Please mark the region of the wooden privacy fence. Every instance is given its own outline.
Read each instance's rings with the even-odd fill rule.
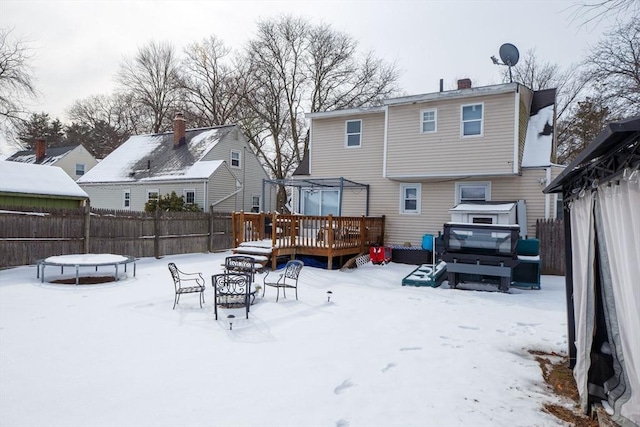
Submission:
[[[157,257],[174,254],[206,252],[229,249],[232,245],[231,213],[175,212],[158,211],[153,213],[82,208],[76,209],[48,209],[39,211],[26,211],[22,208],[0,207],[0,268],[23,265],[29,265],[48,256],[83,253],[110,253],[140,257]]]
[[[565,275],[565,240],[564,221],[560,219],[552,220],[536,220],[536,236],[539,240],[540,246],[540,253],[542,268],[541,274],[556,275]]]

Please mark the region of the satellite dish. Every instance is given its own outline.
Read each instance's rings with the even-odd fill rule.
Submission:
[[[519,59],[519,52],[515,45],[509,43],[505,43],[500,47],[499,52],[500,57],[505,65],[511,67],[516,65]]]

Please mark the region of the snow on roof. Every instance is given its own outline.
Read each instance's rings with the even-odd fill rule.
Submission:
[[[515,203],[493,204],[472,204],[469,203],[465,204],[459,204],[453,208],[449,209],[450,212],[465,212],[469,211],[473,212],[496,213],[510,212],[515,207]]]
[[[144,180],[164,180],[208,178],[220,165],[222,161],[213,161],[201,162],[205,155],[226,135],[232,130],[235,126],[222,126],[214,128],[196,129],[186,131],[186,144],[174,150],[173,143],[173,133],[156,134],[132,136],[125,142],[85,174],[78,179],[77,183],[134,182]]]
[[[88,198],[87,193],[81,189],[71,177],[64,172],[61,168],[54,166],[37,165],[25,163],[6,161],[0,161],[0,192],[15,193],[23,193],[45,195],[65,196],[83,198]]]
[[[539,110],[538,113],[529,118],[522,162],[523,167],[547,166],[551,165],[551,158],[553,135],[553,127],[554,121],[553,117],[554,111],[554,105],[550,105]]]
[[[37,164],[41,165],[52,165],[65,156],[78,146],[68,146],[66,147],[62,147],[46,148],[45,156],[42,161]],[[6,159],[15,162],[30,163],[36,163],[36,154],[35,150],[24,150],[15,153]]]
[[[141,179],[141,181],[155,181],[173,179],[171,180],[179,179],[183,179],[187,180],[192,179],[205,179],[210,177],[224,162],[223,160],[214,160],[212,161],[200,161],[196,163],[179,176],[175,175],[159,175]]]

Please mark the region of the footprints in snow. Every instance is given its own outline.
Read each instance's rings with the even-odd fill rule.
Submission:
[[[389,363],[381,370],[384,374],[385,373],[396,366],[396,364],[394,363]]]
[[[334,393],[337,394],[341,394],[347,389],[355,385],[348,379],[344,381],[342,381],[344,382],[336,387],[335,386]]]

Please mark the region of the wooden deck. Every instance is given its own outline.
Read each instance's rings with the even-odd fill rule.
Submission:
[[[370,247],[376,244],[384,245],[385,221],[384,216],[377,217],[311,216],[287,214],[233,212],[232,217],[232,228],[234,248],[247,245],[251,242],[256,242],[256,246],[270,249],[269,256],[272,268],[276,268],[278,256],[290,256],[292,260],[299,255],[307,255],[327,257],[328,269],[332,269],[334,257],[353,256],[368,252]],[[255,255],[267,255],[265,251],[258,248]]]

